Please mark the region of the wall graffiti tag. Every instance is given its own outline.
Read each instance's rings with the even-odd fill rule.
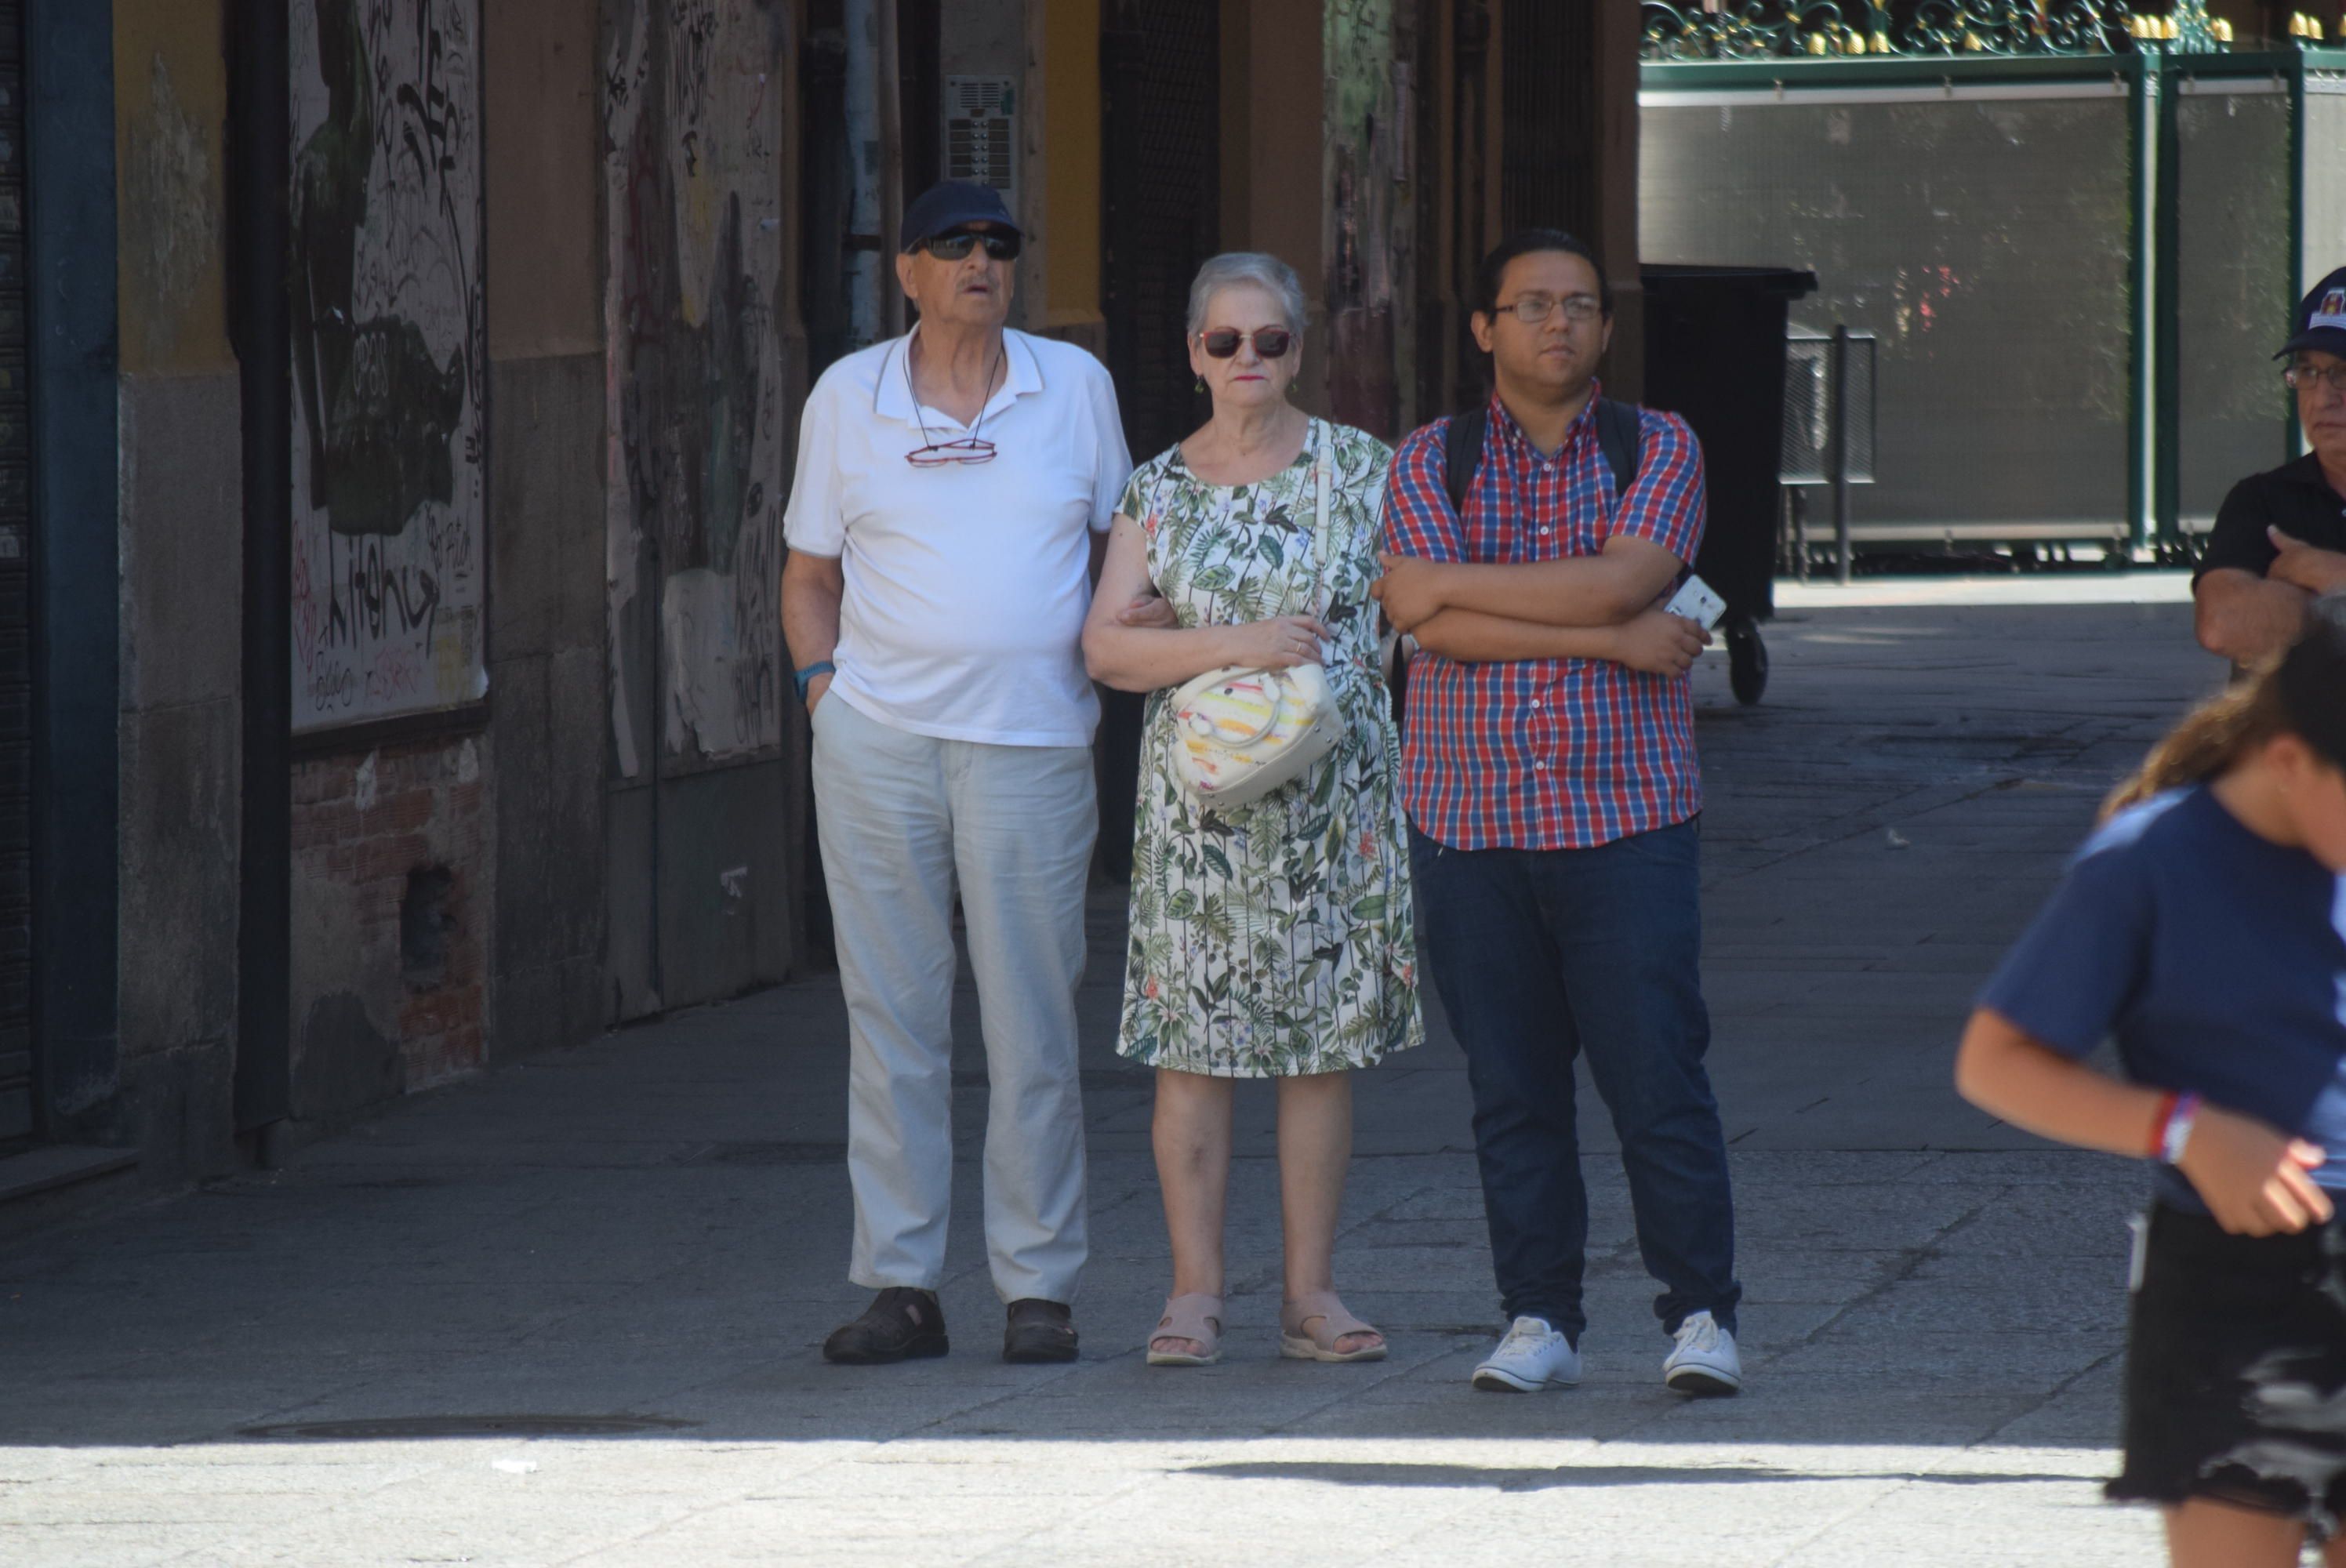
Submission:
[[[297,731],[456,707],[485,696],[484,623],[485,510],[482,391],[486,369],[476,0],[292,0],[291,50],[293,148],[293,714]]]
[[[620,777],[637,777],[648,744],[671,756],[734,757],[780,744],[782,661],[779,618],[783,430],[780,339],[774,315],[783,241],[781,147],[789,7],[780,0],[614,0],[607,75],[608,549],[613,759]],[[649,690],[655,714],[629,712],[630,691]]]

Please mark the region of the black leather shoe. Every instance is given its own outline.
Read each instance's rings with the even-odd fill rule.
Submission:
[[[1037,1298],[1023,1298],[1008,1303],[1003,1358],[1007,1362],[1022,1364],[1068,1362],[1077,1358],[1077,1339],[1069,1305]]]
[[[823,1357],[830,1362],[854,1365],[886,1364],[911,1359],[943,1357],[948,1353],[949,1342],[936,1293],[924,1289],[897,1287],[882,1289],[863,1314],[832,1332],[823,1345]]]

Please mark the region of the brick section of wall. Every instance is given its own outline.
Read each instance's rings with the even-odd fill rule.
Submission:
[[[488,938],[494,907],[485,737],[475,737],[297,761],[292,782],[295,1081],[298,1116],[329,1117],[475,1069],[484,1063]]]

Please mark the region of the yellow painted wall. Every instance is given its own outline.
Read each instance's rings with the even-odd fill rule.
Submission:
[[[224,130],[227,116],[227,71],[222,51],[221,0],[114,0],[121,365],[125,374],[213,372],[233,366],[225,312]]]
[[[1102,323],[1102,191],[1099,0],[1042,0],[1042,106],[1048,154],[1044,159],[1045,303],[1042,323],[1046,329],[1080,328]]]

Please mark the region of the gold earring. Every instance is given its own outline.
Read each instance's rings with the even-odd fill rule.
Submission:
[[[1195,392],[1202,392],[1206,391],[1206,385],[1200,373],[1196,380]]]

